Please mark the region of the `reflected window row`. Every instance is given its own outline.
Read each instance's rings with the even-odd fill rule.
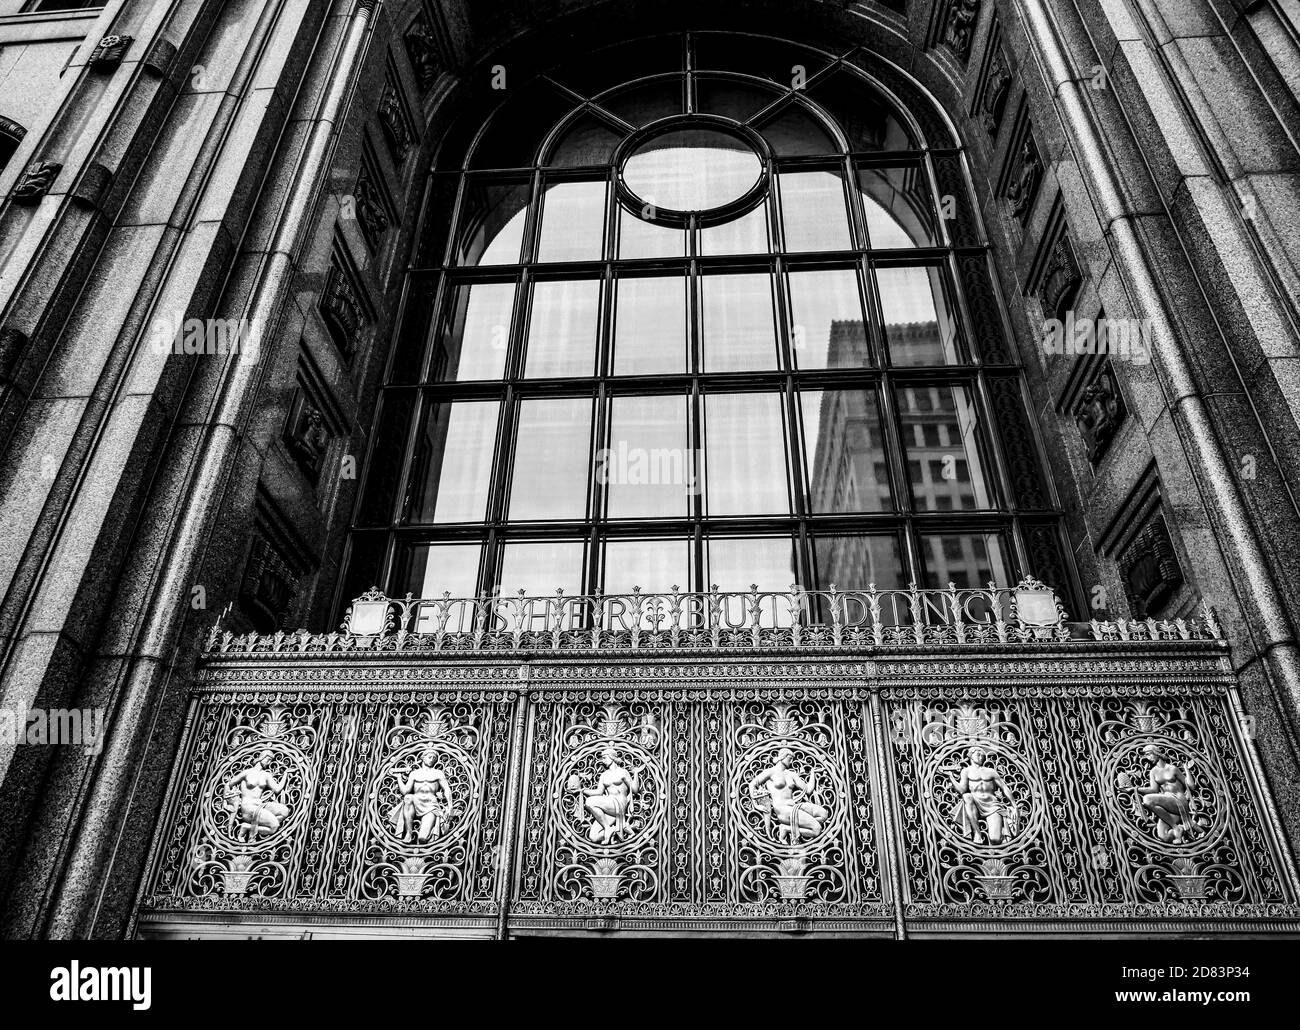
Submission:
[[[875,367],[885,362],[877,352],[883,347],[888,363],[896,367],[956,365],[969,359],[952,301],[949,275],[942,261],[924,264],[873,266],[868,273],[858,266],[751,270],[706,270],[698,274],[616,275],[611,278],[534,279],[524,287],[513,281],[450,284],[443,318],[438,321],[428,375],[433,382],[499,381],[504,378],[537,379],[723,373]],[[416,382],[419,369],[394,368],[393,382]],[[866,283],[876,299],[864,300]]]
[[[887,397],[880,382],[859,389],[641,394],[569,397],[525,396],[513,400],[428,398],[413,452],[404,521],[417,524],[699,518],[993,510],[997,502],[973,388],[958,383],[895,385]],[[893,436],[883,410],[890,403],[896,408],[898,433]]]
[[[467,597],[497,589],[504,594],[552,595],[559,589],[569,596],[599,589],[606,593],[630,593],[635,586],[646,592],[717,588],[726,591],[787,591],[795,582],[809,589],[902,589],[914,580],[922,587],[942,588],[953,582],[959,588],[1014,582],[1006,534],[1000,530],[988,532],[920,532],[910,543],[903,533],[732,536],[672,537],[607,538],[592,542],[582,539],[508,539],[492,546],[479,541],[399,542],[394,558],[391,593],[421,597]]]

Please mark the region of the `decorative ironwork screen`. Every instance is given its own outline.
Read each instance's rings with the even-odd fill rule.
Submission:
[[[1140,624],[1085,627],[1008,621],[1003,640],[949,630],[880,646],[860,641],[804,650],[783,636],[643,653],[623,646],[565,653],[545,638],[494,651],[443,639],[448,655],[420,633],[397,639],[414,608],[365,635],[346,630],[314,651],[298,635],[215,639],[201,675],[141,898],[140,934],[197,933],[252,922],[305,928],[354,924],[378,933],[716,932],[720,929],[865,933],[1282,931],[1300,930],[1297,882],[1216,631],[1189,624],[1166,636]]]

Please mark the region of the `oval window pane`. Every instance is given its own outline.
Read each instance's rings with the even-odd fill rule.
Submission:
[[[626,159],[622,172],[624,183],[635,196],[651,207],[678,212],[708,211],[740,200],[759,183],[764,166],[758,154],[742,140],[725,132],[704,128],[672,130],[653,137],[642,144]]]

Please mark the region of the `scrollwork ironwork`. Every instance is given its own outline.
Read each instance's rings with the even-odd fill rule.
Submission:
[[[1299,890],[1240,726],[1223,644],[1171,625],[1083,643],[1065,633],[1055,595],[1027,579],[1005,596],[984,634],[964,619],[940,651],[924,630],[877,656],[839,621],[840,653],[781,655],[760,645],[739,656],[535,654],[516,659],[391,649],[312,650],[290,633],[279,649],[207,659],[146,879],[142,907],[151,921],[189,913],[340,919],[367,912],[440,926],[502,924],[574,930],[627,928],[889,933],[914,921],[941,932],[1112,930],[1163,932],[1300,925]],[[376,591],[357,599],[353,613],[374,640],[397,641],[416,616],[415,600],[392,601]],[[922,600],[950,613],[965,600],[945,590]],[[752,592],[740,595],[747,613],[778,611]],[[815,610],[800,591],[786,613]]]

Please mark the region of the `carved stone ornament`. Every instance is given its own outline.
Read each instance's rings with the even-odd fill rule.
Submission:
[[[246,566],[241,591],[241,601],[256,626],[271,627],[280,625],[286,617],[296,595],[297,589],[296,577],[275,549],[261,536],[254,539]]]
[[[423,11],[413,21],[404,38],[404,44],[418,83],[422,91],[427,92],[435,83],[442,69],[434,34]]]
[[[326,325],[341,353],[349,360],[357,351],[359,333],[364,321],[358,290],[350,276],[335,259],[331,261],[321,295],[320,306]]]
[[[1082,283],[1082,275],[1067,234],[1062,233],[1053,245],[1043,274],[1040,296],[1045,310],[1055,317],[1063,320]]]
[[[388,211],[379,189],[367,167],[363,166],[356,183],[355,192],[355,209],[358,225],[369,248],[373,251],[377,249],[390,225]]]
[[[379,121],[394,161],[400,167],[405,161],[413,143],[413,134],[400,95],[398,86],[390,80],[384,87],[378,110]]]
[[[1018,166],[1007,187],[1006,196],[1013,216],[1023,221],[1033,204],[1044,170],[1040,155],[1031,133],[1026,137],[1019,153]]]
[[[11,196],[15,203],[27,205],[38,204],[49,192],[63,167],[61,163],[37,162],[29,166],[20,176],[13,189]]]
[[[1159,609],[1183,582],[1183,577],[1164,517],[1157,513],[1152,519],[1133,539],[1120,556],[1119,567],[1126,594],[1135,618],[1144,618],[1151,612]]]
[[[322,413],[309,401],[301,397],[296,405],[295,415],[286,432],[286,444],[291,454],[313,484],[318,480],[322,460],[328,447],[331,437]]]
[[[1073,413],[1077,428],[1083,440],[1089,461],[1095,466],[1104,455],[1127,414],[1126,407],[1113,372],[1108,363],[1101,368],[1094,380],[1082,393]]]
[[[984,90],[980,105],[980,121],[982,126],[990,136],[994,136],[1000,126],[1010,93],[1012,78],[1008,65],[1000,46],[994,48]]]
[[[944,43],[962,62],[968,59],[973,40],[980,3],[980,0],[949,0],[947,19],[944,34]]]
[[[18,122],[4,116],[0,116],[0,136],[6,137],[12,141],[15,147],[22,142],[27,133],[26,128]]]
[[[134,37],[126,35],[110,35],[102,38],[90,55],[89,62],[90,67],[98,71],[111,70],[119,66],[134,41]]]

